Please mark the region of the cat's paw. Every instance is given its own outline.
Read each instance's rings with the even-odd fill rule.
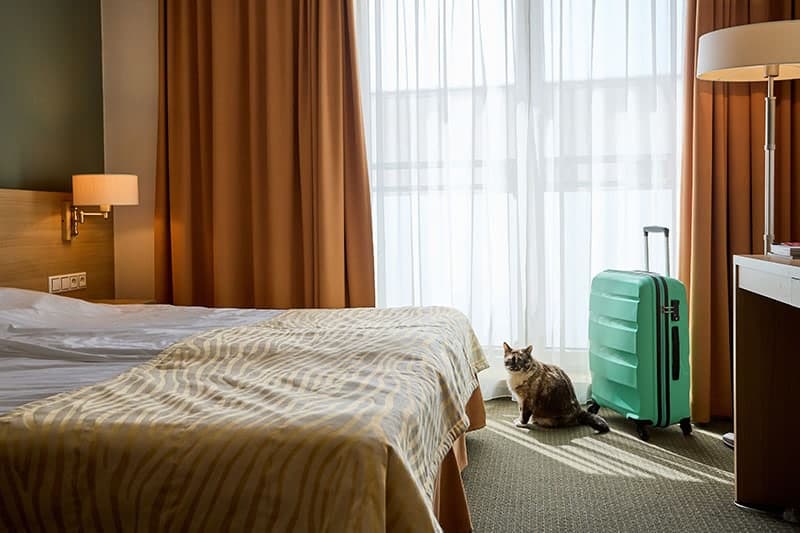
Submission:
[[[523,428],[528,429],[530,428],[529,424],[525,423],[519,418],[514,420],[514,425],[519,428]]]

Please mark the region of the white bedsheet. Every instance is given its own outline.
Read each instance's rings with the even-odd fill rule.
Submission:
[[[19,289],[0,288],[0,414],[31,401],[108,379],[155,356],[170,344],[196,333],[215,328],[242,325],[270,319],[281,311],[245,309],[213,309],[198,307],[179,307],[167,305],[128,305],[122,306],[95,304],[70,298]]]

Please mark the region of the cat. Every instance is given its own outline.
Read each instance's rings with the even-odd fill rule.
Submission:
[[[527,427],[530,419],[539,426],[552,428],[587,424],[602,434],[609,431],[609,426],[604,419],[583,409],[577,399],[571,380],[563,370],[557,366],[540,362],[532,357],[533,346],[522,349],[513,349],[504,342],[504,362],[508,375],[507,381],[509,388],[518,398],[520,417],[515,423],[520,427]]]

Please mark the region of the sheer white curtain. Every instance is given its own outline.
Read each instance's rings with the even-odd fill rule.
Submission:
[[[371,177],[378,306],[448,305],[468,314],[483,345],[497,358],[503,340],[513,345],[534,344],[537,357],[563,366],[579,386],[588,382],[587,337],[589,287],[593,275],[606,268],[642,268],[641,226],[651,224],[676,226],[685,0],[356,0],[360,75]],[[664,257],[653,257],[656,266]]]

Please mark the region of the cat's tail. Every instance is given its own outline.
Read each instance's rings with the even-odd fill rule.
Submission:
[[[578,417],[579,424],[588,425],[601,433],[609,432],[609,427],[605,419],[596,414],[590,413],[584,410],[582,410]]]

